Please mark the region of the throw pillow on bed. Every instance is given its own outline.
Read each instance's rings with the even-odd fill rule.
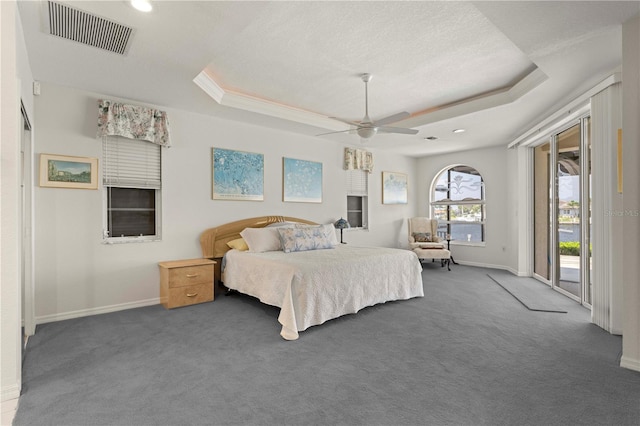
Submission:
[[[292,227],[298,224],[297,223],[297,222],[284,221],[282,222],[275,222],[270,224],[265,227],[267,228],[288,227]]]
[[[250,252],[256,252],[279,251],[282,249],[278,232],[278,228],[268,228],[245,228],[240,234],[247,244]]]
[[[338,241],[335,228],[333,224],[315,225],[301,224],[299,223],[294,226],[297,228],[319,228],[324,230],[325,234],[328,239],[334,246],[338,245]]]
[[[243,238],[238,238],[227,242],[227,246],[228,246],[233,249],[235,249],[241,251],[247,251],[249,248],[246,242]]]
[[[433,240],[431,234],[431,233],[426,232],[428,233],[413,233],[414,241],[417,242],[433,242]]]
[[[282,247],[282,249],[285,253],[324,249],[329,249],[334,247],[322,227],[306,227],[304,228],[278,228]]]

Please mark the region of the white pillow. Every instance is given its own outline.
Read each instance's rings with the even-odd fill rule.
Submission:
[[[245,228],[240,234],[247,244],[250,252],[256,252],[279,251],[283,249],[280,241],[280,236],[278,232],[278,228]]]
[[[283,222],[275,222],[270,224],[266,226],[266,228],[281,227],[292,227],[298,223],[294,222],[285,221]]]
[[[333,224],[315,225],[300,224],[296,224],[296,228],[322,228],[325,233],[327,238],[333,246],[337,245],[339,244],[336,233],[336,230]]]
[[[327,235],[327,237],[331,243],[334,246],[339,244],[336,232],[336,229],[333,224],[326,224],[321,226],[325,227],[324,228],[325,232]]]

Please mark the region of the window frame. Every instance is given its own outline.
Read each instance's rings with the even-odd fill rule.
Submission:
[[[442,233],[453,236],[452,226],[468,224],[480,225],[480,240],[451,239],[450,243],[455,245],[486,246],[486,184],[481,173],[475,168],[465,164],[455,164],[444,168],[435,176],[432,182],[430,194],[430,209],[431,217],[439,220],[439,228],[444,224],[447,230]],[[451,174],[453,172],[463,173],[463,171],[455,170],[458,168],[465,168],[475,171],[471,173],[480,177],[480,186],[481,198],[456,200],[451,200],[451,185],[452,181]],[[452,219],[452,208],[457,207],[465,208],[466,206],[470,207],[475,206],[479,206],[479,212],[480,216],[479,220],[458,220]],[[447,173],[447,197],[443,200],[435,200],[437,191],[438,183],[444,173]],[[446,221],[438,218],[439,214],[435,211],[441,207],[446,207]]]
[[[350,225],[347,229],[362,230],[368,230],[369,228],[368,216],[369,188],[369,172],[362,170],[354,169],[356,170],[346,170],[346,208],[347,214],[346,218]],[[349,208],[349,197],[360,198],[361,204],[361,208],[356,210]],[[349,218],[350,214],[355,214],[359,216],[362,226],[353,226]]]
[[[126,143],[135,142],[149,144],[158,149],[158,171],[159,183],[154,185],[137,184],[133,182],[120,183],[116,182],[110,182],[107,176],[107,167],[108,161],[106,153],[107,145],[110,140],[116,142],[112,137],[105,137],[103,141],[103,168],[102,172],[103,180],[102,188],[103,206],[103,243],[109,244],[156,242],[162,240],[162,169],[163,155],[161,146],[150,142],[126,140]],[[147,190],[154,190],[155,196],[155,235],[124,236],[110,236],[109,225],[110,214],[109,209],[109,188],[121,188]]]
[[[134,188],[126,186],[110,185],[104,185],[103,190],[103,242],[109,244],[125,243],[148,242],[162,241],[161,229],[162,231],[161,220],[161,189],[153,189],[155,193],[155,235],[126,236],[121,236],[115,237],[109,235],[109,211],[108,207],[109,203],[109,188],[147,189],[151,188]]]

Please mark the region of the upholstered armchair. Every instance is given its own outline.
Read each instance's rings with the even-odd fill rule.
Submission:
[[[411,249],[420,248],[424,249],[437,248],[445,249],[446,245],[444,241],[437,236],[438,223],[437,219],[433,219],[424,217],[414,217],[408,219],[409,247]]]

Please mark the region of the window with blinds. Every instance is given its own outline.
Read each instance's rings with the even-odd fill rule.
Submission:
[[[103,184],[105,192],[106,209],[105,222],[105,239],[111,242],[124,241],[156,240],[160,238],[160,219],[161,165],[161,146],[152,143],[114,137],[106,137],[103,143]]]
[[[351,228],[362,228],[366,229],[368,226],[368,172],[361,170],[348,170],[346,174],[347,212],[347,219]]]

